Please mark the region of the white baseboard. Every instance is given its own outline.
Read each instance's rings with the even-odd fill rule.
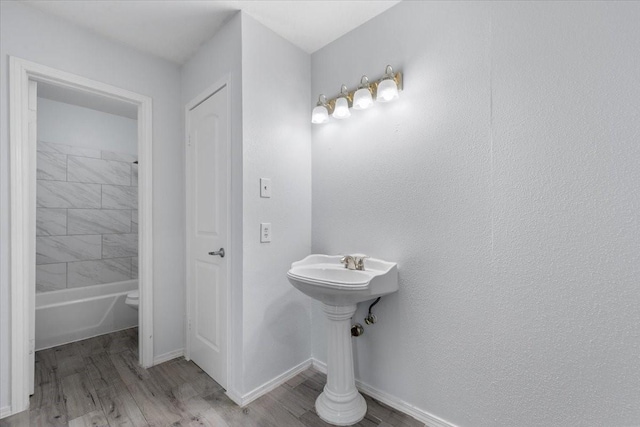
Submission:
[[[242,400],[243,400],[241,395],[230,390],[226,390],[225,394],[237,405],[241,407],[243,406],[242,404]]]
[[[182,356],[184,355],[184,349],[179,349],[173,351],[156,356],[154,356],[153,360],[153,364],[154,366],[168,361]]]
[[[0,409],[0,419],[7,417],[11,415],[12,415],[11,406],[6,406],[1,408]]]
[[[361,381],[356,379],[356,386],[360,391],[377,400],[424,423],[429,427],[456,427],[455,425],[448,422],[400,399],[379,390]],[[312,366],[319,371],[326,374],[327,368],[325,363],[312,358]]]
[[[312,358],[305,361],[258,387],[241,397],[227,393],[228,396],[236,403],[240,406],[243,407],[265,394],[280,386],[290,379],[312,366]]]
[[[327,371],[327,367],[326,363],[320,361],[314,358],[313,360],[312,358],[312,367],[317,370],[321,372],[326,375]]]

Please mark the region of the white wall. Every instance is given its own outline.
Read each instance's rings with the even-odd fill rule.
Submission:
[[[43,141],[126,153],[137,155],[137,120],[65,103],[43,98],[38,98],[38,112],[37,129],[38,139]]]
[[[174,64],[140,53],[130,48],[105,39],[17,2],[1,2],[0,9],[0,109],[0,232],[1,236],[0,297],[0,408],[9,405],[9,361],[10,347],[9,324],[10,313],[9,300],[9,241],[8,98],[8,54],[16,56],[146,95],[153,98],[154,218],[154,265],[155,355],[160,355],[183,347],[184,268],[184,216],[181,202],[184,186],[182,138],[180,131],[180,114],[179,69]]]
[[[242,232],[243,167],[242,162],[242,100],[241,15],[238,13],[217,32],[215,36],[201,47],[196,54],[181,67],[181,109],[179,113],[184,127],[185,106],[198,95],[225,79],[229,83],[231,125],[230,130],[232,147],[231,172],[232,179],[231,188],[231,239],[228,258],[231,265],[231,293],[233,321],[231,327],[234,332],[229,336],[230,344],[237,359],[229,372],[228,391],[233,395],[242,395],[242,320],[242,267],[243,263]],[[183,207],[186,202],[183,196],[181,201]]]
[[[309,358],[311,352],[308,331],[310,320],[309,301],[287,283],[286,274],[291,262],[307,255],[310,251],[311,205],[310,178],[310,131],[307,108],[309,101],[310,57],[244,13],[238,13],[181,68],[182,102],[183,106],[206,89],[225,78],[229,79],[231,92],[232,189],[232,253],[229,259],[232,263],[232,302],[233,318],[231,342],[236,356],[229,386],[230,392],[240,397]],[[259,244],[259,222],[272,222],[274,233],[272,244]],[[272,178],[273,194],[272,199],[260,199],[259,194],[259,177]]]
[[[292,262],[301,259],[311,252],[311,139],[308,106],[310,102],[310,56],[246,14],[242,14],[243,177],[244,189],[243,283],[244,391],[248,392],[308,359],[311,353],[309,332],[310,324],[310,300],[291,286],[285,277]],[[272,223],[272,243],[260,243],[260,222]],[[260,177],[272,180],[272,198],[260,198]]]
[[[379,322],[354,343],[358,379],[459,426],[636,425],[640,417],[640,370],[638,366],[640,307],[640,191],[640,120],[640,61],[640,3],[459,3],[403,2],[312,55],[312,95],[336,95],[342,82],[353,86],[364,72],[377,79],[388,62],[405,72],[405,90],[397,102],[354,114],[351,120],[313,127],[313,251],[328,253],[362,252],[399,263],[400,292],[382,299],[375,309]],[[325,360],[323,314],[314,310],[313,356]],[[363,303],[355,317],[362,322],[366,308]]]

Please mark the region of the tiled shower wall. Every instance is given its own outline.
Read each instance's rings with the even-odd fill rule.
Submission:
[[[137,278],[138,268],[138,257],[137,165],[132,163],[137,159],[135,155],[39,141],[37,151],[36,274],[36,292],[42,292],[116,282]]]

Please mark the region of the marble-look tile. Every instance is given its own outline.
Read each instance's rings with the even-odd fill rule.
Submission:
[[[88,209],[68,209],[68,235],[86,234],[130,233],[131,229],[131,214],[129,210]]]
[[[131,181],[131,185],[137,187],[138,185],[138,164],[132,164],[131,167],[132,172]]]
[[[125,186],[103,185],[102,188],[102,209],[137,209],[138,195],[137,187]]]
[[[129,280],[131,277],[131,263],[130,258],[116,258],[114,259],[105,259],[93,261],[72,262],[68,263],[68,272],[67,287],[70,288],[78,287]]]
[[[37,152],[37,179],[48,180],[66,181],[66,155],[43,152]]]
[[[123,162],[131,164],[137,160],[137,154],[124,153],[120,152],[107,151],[103,150],[101,156],[102,159],[107,160],[111,160]]]
[[[86,260],[93,260],[101,258],[101,235],[80,235],[78,236],[62,236],[36,237],[36,264],[47,264]]]
[[[138,253],[138,234],[108,234],[102,236],[102,258],[136,257]]]
[[[77,182],[107,184],[120,185],[130,185],[131,179],[131,171],[130,164],[116,161],[88,158],[84,157],[68,156],[67,167],[67,180],[70,182]]]
[[[138,257],[132,257],[131,260],[131,278],[136,279],[138,278]]]
[[[36,208],[36,236],[44,236],[67,235],[67,209]]]
[[[36,198],[38,207],[57,208],[101,208],[101,186],[98,184],[74,183],[69,182],[49,181],[37,180]]]
[[[131,233],[138,233],[138,210],[132,210],[131,225]]]
[[[101,158],[101,151],[97,149],[88,148],[63,144],[47,142],[43,141],[38,141],[37,146],[37,151],[70,155],[86,157],[97,158]]]
[[[45,292],[62,289],[66,289],[67,279],[67,263],[58,263],[54,264],[36,265],[36,292]]]

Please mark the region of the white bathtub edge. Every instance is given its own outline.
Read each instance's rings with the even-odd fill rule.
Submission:
[[[43,293],[36,296],[36,308],[35,339],[36,351],[42,350],[123,330],[138,326],[138,312],[125,304],[127,294],[138,288],[138,279],[62,290]]]
[[[131,280],[79,287],[62,289],[53,291],[36,293],[36,299],[35,303],[36,309],[45,308],[71,302],[81,302],[89,301],[109,295],[115,295],[126,294],[131,291],[130,288],[134,283],[138,289],[138,279],[129,279]],[[70,302],[65,296],[77,294],[83,295],[79,298],[75,298]],[[125,288],[122,290],[113,292],[113,288]],[[46,303],[42,303],[42,300],[52,300],[56,300]],[[82,294],[89,294],[86,297]]]

